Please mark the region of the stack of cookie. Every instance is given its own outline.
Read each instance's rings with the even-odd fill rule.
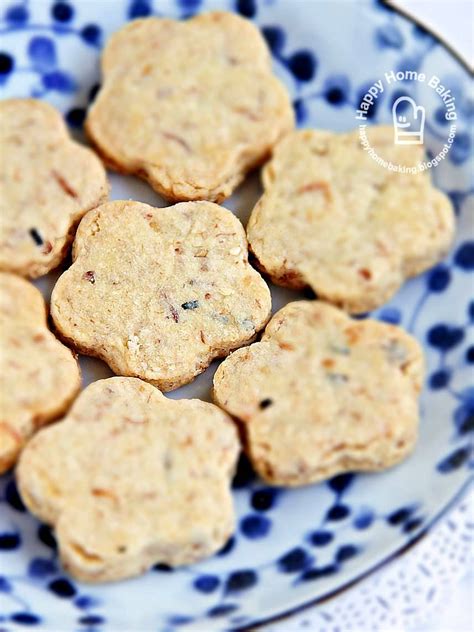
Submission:
[[[357,134],[310,130],[295,131],[290,96],[272,73],[270,55],[258,30],[248,21],[229,13],[213,12],[183,22],[154,18],[135,20],[111,38],[103,54],[103,85],[87,117],[86,130],[102,161],[112,169],[143,178],[160,194],[177,205],[159,208],[132,201],[109,201],[105,168],[94,152],[70,140],[59,113],[46,103],[18,98],[0,103],[2,158],[0,289],[3,385],[0,425],[0,473],[15,465],[21,496],[31,511],[55,527],[63,565],[75,576],[86,581],[109,581],[136,575],[156,563],[189,564],[217,552],[233,532],[234,514],[230,485],[242,445],[259,475],[272,485],[303,486],[349,470],[377,471],[400,462],[414,448],[418,423],[418,396],[423,380],[423,356],[417,341],[400,328],[375,321],[350,318],[387,302],[406,279],[430,267],[445,254],[453,238],[453,211],[447,198],[433,187],[427,174],[401,174],[383,169],[360,147]],[[246,232],[232,212],[220,206],[250,170],[270,159],[263,169],[264,192],[251,214]],[[193,381],[214,359],[226,357],[214,376],[214,405],[196,400],[172,401],[161,394]],[[44,300],[32,284],[17,275],[37,279],[66,259],[72,242],[72,264],[58,279],[51,295],[51,314],[58,340],[47,327]],[[390,129],[376,126],[369,132],[372,144],[385,159],[419,162],[419,146],[393,146]],[[76,352],[102,358],[119,377],[94,382],[79,395],[80,375]],[[295,289],[311,288],[319,300],[290,302],[272,317],[270,288],[256,268],[275,284]],[[39,431],[39,427],[66,414],[63,420]]]

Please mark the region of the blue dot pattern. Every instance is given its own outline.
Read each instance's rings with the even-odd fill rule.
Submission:
[[[461,245],[456,252],[454,259],[454,263],[460,268],[466,271],[470,271],[474,270],[474,241],[469,241]]]
[[[300,547],[296,547],[281,557],[277,562],[280,571],[284,573],[293,573],[300,572],[311,566],[315,558],[309,554],[306,550]]]
[[[257,573],[253,570],[239,570],[230,574],[226,581],[225,588],[226,592],[237,592],[249,589],[255,585],[258,581],[258,577]]]
[[[134,19],[151,15],[152,11],[150,3],[146,0],[135,0],[131,3],[128,14],[130,19]]]
[[[48,586],[49,590],[56,594],[57,596],[65,598],[70,598],[75,596],[76,590],[74,586],[70,580],[66,578],[57,578],[51,582]]]
[[[74,9],[72,5],[66,2],[56,2],[52,8],[52,13],[53,19],[59,22],[64,23],[71,21],[74,15]]]
[[[195,589],[201,592],[206,593],[211,593],[215,591],[218,587],[220,583],[220,580],[217,576],[209,575],[198,576],[194,581],[194,585]]]
[[[29,16],[27,7],[23,4],[11,5],[13,6],[8,7],[5,13],[5,21],[13,24],[17,26],[27,22]]]
[[[432,389],[436,390],[441,389],[445,387],[449,384],[450,378],[450,370],[444,368],[434,372],[429,379],[429,383]]]
[[[236,10],[242,15],[247,18],[254,18],[257,12],[256,0],[236,0]]]
[[[57,58],[54,40],[49,37],[41,36],[31,37],[28,47],[28,55],[31,61],[32,66],[40,72],[46,73],[54,68],[57,63]]]
[[[256,514],[251,514],[242,519],[240,527],[242,534],[249,539],[258,539],[266,537],[271,528],[271,521],[267,517]]]
[[[304,50],[302,51],[298,51],[292,54],[287,60],[287,64],[294,77],[298,80],[306,82],[312,80],[315,75],[317,67],[317,61],[316,59],[311,51]]]

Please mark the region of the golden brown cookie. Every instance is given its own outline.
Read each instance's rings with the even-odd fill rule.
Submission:
[[[423,354],[416,340],[398,327],[371,320],[353,320],[337,308],[318,301],[290,303],[278,312],[269,323],[260,342],[234,352],[219,367],[214,378],[214,398],[217,404],[241,421],[248,454],[257,472],[271,484],[297,486],[322,480],[342,472],[355,470],[368,471],[380,470],[398,463],[413,449],[417,434],[418,418],[418,397],[423,377]]]
[[[38,427],[58,417],[65,412],[80,388],[80,374],[78,364],[71,351],[61,344],[47,328],[45,304],[39,291],[27,281],[9,273],[0,273],[0,373],[2,382],[0,389],[0,475],[14,464],[25,443]]]
[[[107,199],[108,187],[105,170],[96,155],[89,149],[71,140],[61,115],[51,106],[44,102],[32,99],[9,99],[0,102],[0,270],[7,271],[34,278],[45,274],[59,264],[66,254],[78,222],[85,213]]]
[[[55,527],[61,559],[66,569],[79,580],[95,582],[117,580],[142,573],[158,561],[173,566],[193,563],[212,554],[224,545],[234,529],[234,512],[230,486],[240,448],[236,429],[229,417],[214,405],[196,400],[169,400],[155,388],[136,378],[116,378],[96,381],[84,390],[64,420],[38,433],[23,452],[17,470],[20,493],[28,508],[41,519]]]
[[[453,237],[454,217],[450,200],[432,185],[428,173],[406,174],[391,171],[379,165],[360,145],[358,132],[339,134],[325,131],[301,130],[289,135],[278,144],[273,157],[263,170],[264,194],[253,210],[247,229],[248,240],[259,266],[277,284],[297,289],[309,285],[320,298],[335,304],[352,313],[359,313],[374,309],[388,300],[399,288],[405,279],[426,270],[447,253]],[[366,134],[378,154],[395,164],[414,165],[423,160],[423,148],[418,145],[393,145],[393,128],[385,127],[371,127]]]
[[[271,301],[269,289],[259,274],[248,263],[245,233],[239,221],[230,211],[210,202],[188,202],[165,208],[154,208],[136,201],[109,202],[88,214],[80,223],[73,249],[74,264],[59,279],[53,291],[51,305],[52,315],[59,333],[79,351],[103,359],[118,374],[139,377],[156,385],[162,390],[170,390],[189,382],[206,368],[214,358],[225,356],[232,350],[252,341],[270,317]]]
[[[87,117],[86,126],[89,135],[108,164],[120,172],[134,174],[147,180],[156,191],[172,201],[205,199],[220,202],[230,195],[249,169],[264,161],[279,138],[294,127],[294,117],[287,91],[271,72],[271,58],[263,37],[251,22],[232,13],[210,12],[182,21],[159,18],[140,19],[132,22],[112,36],[105,48],[102,61],[103,85]]]

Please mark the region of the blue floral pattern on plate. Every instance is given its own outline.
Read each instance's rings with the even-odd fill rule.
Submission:
[[[468,72],[431,34],[379,3],[308,2],[299,10],[288,0],[119,0],[112,6],[105,1],[13,1],[0,8],[0,89],[3,98],[14,96],[44,97],[62,110],[71,129],[80,137],[86,109],[99,88],[99,51],[108,36],[128,20],[155,14],[186,18],[198,11],[211,8],[234,10],[256,22],[272,50],[275,69],[292,94],[298,124],[344,130],[356,127],[355,110],[366,89],[387,70],[417,70],[436,73],[455,95],[458,115],[456,139],[447,159],[432,172],[436,183],[451,196],[458,217],[457,241],[447,259],[426,274],[407,283],[393,300],[374,314],[377,318],[406,327],[424,344],[429,371],[422,399],[422,421],[419,445],[411,458],[401,466],[378,476],[344,474],[322,484],[291,491],[268,487],[256,479],[246,459],[242,457],[234,484],[238,516],[236,533],[216,557],[193,567],[173,570],[159,564],[144,577],[113,585],[99,586],[79,584],[64,575],[59,564],[53,532],[26,513],[11,475],[0,478],[0,631],[30,628],[50,630],[211,630],[246,627],[323,598],[379,565],[423,532],[466,486],[473,466],[474,392],[472,381],[474,338],[473,132],[474,105]],[[159,205],[163,203],[144,183],[112,174],[113,198],[131,197]],[[392,103],[402,94],[417,95],[413,86],[396,82],[369,112],[372,123],[390,122]],[[427,153],[437,153],[446,124],[439,101],[427,106]],[[226,204],[245,222],[260,189],[253,175]],[[170,397],[197,396],[207,399],[215,363],[205,374]],[[97,360],[81,359],[86,383],[110,372]],[[274,309],[302,295],[273,287]],[[56,275],[52,274],[37,282],[47,296]]]

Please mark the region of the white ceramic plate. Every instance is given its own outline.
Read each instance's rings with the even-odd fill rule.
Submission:
[[[367,88],[387,72],[413,70],[438,76],[456,97],[457,133],[448,156],[432,173],[437,184],[450,195],[457,210],[457,240],[449,257],[432,271],[407,283],[391,302],[374,315],[407,328],[423,343],[429,368],[422,399],[421,435],[416,451],[404,464],[380,475],[339,476],[327,483],[291,491],[272,489],[256,479],[244,461],[234,484],[239,523],[235,535],[220,554],[202,564],[174,571],[159,566],[141,578],[105,586],[80,585],[66,576],[58,563],[52,531],[24,511],[11,475],[0,478],[0,630],[17,630],[28,626],[48,630],[211,630],[249,627],[317,602],[369,572],[424,533],[467,484],[471,465],[474,395],[472,384],[474,302],[472,298],[474,264],[472,155],[474,105],[468,72],[450,52],[427,31],[378,3],[301,0],[150,0],[86,1],[9,0],[0,4],[0,86],[2,97],[27,96],[43,97],[61,109],[79,139],[85,109],[98,88],[100,49],[107,37],[131,18],[151,14],[183,17],[208,8],[235,9],[256,22],[272,47],[276,72],[286,83],[294,99],[299,125],[344,130],[356,127],[355,112]],[[426,146],[433,156],[441,149],[447,130],[441,95],[415,82],[393,82],[371,110],[371,123],[390,122],[392,102],[400,95],[411,95],[426,108]],[[162,206],[166,204],[145,184],[133,178],[111,175],[113,198],[131,198]],[[259,194],[258,175],[253,175],[226,204],[245,222]],[[207,399],[216,363],[192,384],[170,394],[172,398],[195,397]],[[81,358],[85,383],[111,374],[107,367],[96,360]],[[275,311],[287,302],[303,295],[272,287]],[[37,281],[47,298],[58,272]]]

